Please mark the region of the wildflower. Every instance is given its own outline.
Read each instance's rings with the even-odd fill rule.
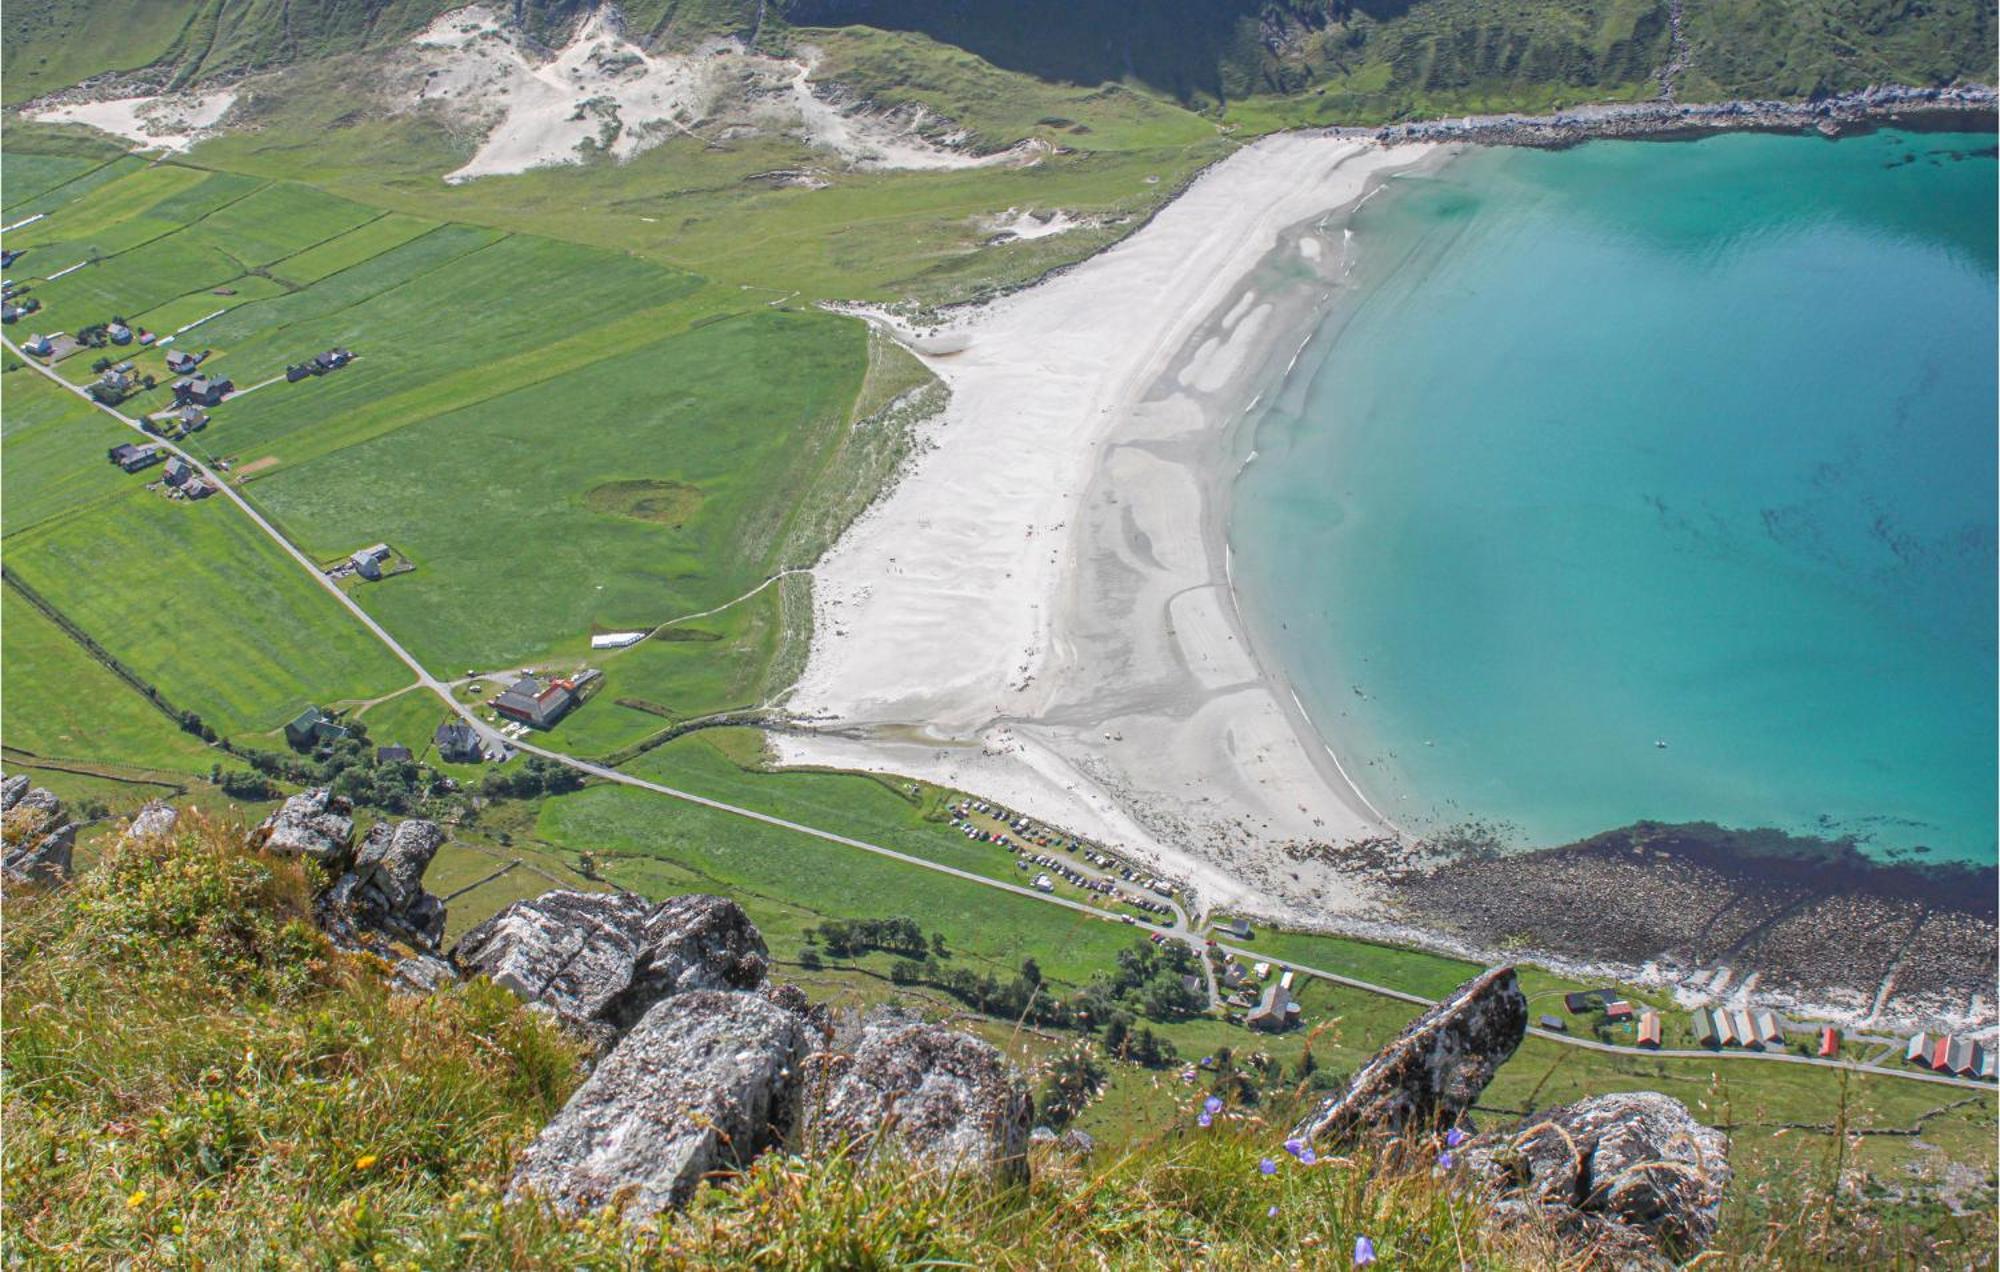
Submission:
[[[1353,1258],[1353,1264],[1356,1268],[1373,1264],[1376,1260],[1376,1253],[1374,1244],[1371,1239],[1365,1236],[1356,1237]]]
[[[1283,1145],[1284,1150],[1296,1158],[1300,1156],[1305,1147],[1303,1140],[1294,1137],[1286,1140]]]
[[[1309,1147],[1304,1147],[1298,1155],[1298,1159],[1303,1165],[1310,1166],[1314,1165],[1318,1160],[1315,1151]]]
[[[1271,1205],[1267,1211],[1267,1218],[1276,1218],[1280,1209],[1275,1205]]]
[[[1259,1163],[1260,1175],[1270,1176],[1276,1173],[1277,1166],[1274,1160],[1268,1157],[1262,1157]]]
[[[365,1171],[370,1169],[379,1161],[376,1154],[365,1154],[356,1158],[353,1168],[358,1171]]]
[[[1197,1121],[1199,1127],[1207,1128],[1212,1125],[1212,1117],[1208,1112],[1204,1111],[1198,1116]]]
[[[145,1203],[148,1197],[147,1192],[142,1188],[135,1191],[128,1196],[126,1203],[128,1209],[137,1209]]]
[[[1224,1104],[1223,1100],[1216,1096],[1211,1095],[1204,1100],[1204,1111],[1212,1116],[1222,1111]]]
[[[1437,1163],[1440,1169],[1449,1171],[1454,1166],[1454,1157],[1452,1153],[1448,1151],[1440,1152],[1437,1158]]]
[[[1448,1148],[1455,1148],[1462,1144],[1467,1137],[1464,1131],[1457,1127],[1453,1127],[1447,1132],[1446,1143]]]

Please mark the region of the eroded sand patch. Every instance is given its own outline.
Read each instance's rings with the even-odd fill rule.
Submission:
[[[214,131],[237,101],[236,91],[227,89],[208,93],[127,97],[85,102],[59,102],[27,110],[28,117],[43,122],[83,124],[126,139],[144,148],[156,148],[174,152],[184,151]]]

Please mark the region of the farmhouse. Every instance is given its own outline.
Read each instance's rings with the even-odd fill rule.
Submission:
[[[1618,1022],[1632,1019],[1634,1012],[1632,1005],[1624,1000],[1618,1000],[1609,1003],[1604,1010],[1607,1021]]]
[[[384,576],[380,564],[391,556],[391,552],[386,544],[379,543],[355,552],[349,558],[356,573],[362,578],[373,581],[379,580]]]
[[[190,403],[180,407],[175,415],[179,422],[182,433],[194,433],[206,427],[210,419],[209,415],[199,407]]]
[[[316,706],[309,706],[283,728],[287,743],[295,749],[306,749],[320,742],[332,742],[348,736],[348,730]]]
[[[1578,991],[1564,994],[1565,1009],[1572,1014],[1582,1014],[1595,1010],[1603,1001],[1602,995],[1597,991]]]
[[[108,450],[108,459],[128,473],[139,471],[156,463],[162,462],[166,454],[158,445],[125,443]]]
[[[133,333],[130,327],[122,323],[114,322],[107,327],[106,334],[111,343],[118,345],[129,344],[133,338]]]
[[[1567,1032],[1566,1022],[1558,1016],[1544,1013],[1538,1016],[1538,1024],[1541,1028],[1555,1032]]]
[[[550,728],[574,707],[576,700],[573,687],[568,680],[554,680],[545,686],[533,676],[524,676],[492,701],[493,708],[501,714],[537,728]]]
[[[181,487],[193,476],[193,469],[186,461],[177,456],[168,460],[163,471],[163,479],[169,487]]]
[[[483,748],[477,731],[462,721],[449,721],[439,725],[434,734],[433,741],[442,759],[448,762],[476,763],[484,759]]]
[[[186,375],[194,371],[202,360],[201,356],[176,349],[168,351],[165,357],[166,368],[175,375]]]
[[[53,351],[54,345],[50,338],[42,334],[34,334],[23,345],[24,350],[31,355],[48,357]]]
[[[1299,1010],[1290,1000],[1289,992],[1282,985],[1274,984],[1268,988],[1259,1006],[1247,1018],[1245,1023],[1251,1028],[1262,1031],[1275,1032],[1283,1030]]]
[[[311,363],[316,369],[313,374],[319,374],[342,367],[352,360],[353,355],[345,348],[335,348],[314,356]]]
[[[132,389],[133,381],[123,372],[114,369],[105,371],[99,380],[89,386],[88,392],[96,400],[107,405],[119,403]]]
[[[408,747],[400,745],[386,745],[378,748],[376,753],[377,763],[398,762],[406,762],[413,759],[412,753]]]
[[[220,403],[226,395],[234,391],[235,385],[229,379],[199,376],[175,381],[172,388],[177,405],[195,404],[212,407]]]

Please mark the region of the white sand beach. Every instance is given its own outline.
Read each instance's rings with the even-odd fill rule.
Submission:
[[[1224,537],[1231,426],[1242,417],[1258,374],[1287,359],[1319,298],[1309,285],[1260,296],[1254,275],[1282,245],[1293,277],[1337,274],[1341,229],[1315,230],[1316,219],[1365,195],[1372,180],[1420,161],[1427,150],[1307,134],[1262,139],[1209,170],[1132,237],[1072,270],[922,334],[898,332],[952,388],[950,409],[925,429],[919,458],[897,487],[842,539],[816,571],[816,632],[809,665],[789,704],[818,730],[775,736],[782,761],[901,773],[969,790],[1138,854],[1198,887],[1202,904],[1307,920],[1356,915],[1369,899],[1359,883],[1285,853],[1285,844],[1379,835],[1384,825],[1306,725],[1287,689],[1257,663],[1228,588]]]

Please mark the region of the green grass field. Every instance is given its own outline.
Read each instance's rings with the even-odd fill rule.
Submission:
[[[802,929],[826,918],[913,916],[928,930],[945,931],[956,950],[1009,976],[1029,954],[1037,958],[1048,976],[1075,986],[1110,963],[1117,950],[1135,939],[1130,928],[755,822],[626,787],[600,786],[548,800],[537,823],[537,839],[570,852],[590,852],[611,881],[653,895],[693,891],[721,892],[737,899],[756,920],[777,955],[795,958]]]
[[[273,729],[307,703],[369,698],[407,684],[410,674],[231,505],[217,498],[197,504],[175,503],[137,486],[146,478],[132,476],[130,492],[81,513],[7,537],[8,567],[182,709],[193,710],[224,732],[261,732]],[[84,461],[107,469],[99,449]]]
[[[106,449],[133,439],[131,432],[83,400],[22,366],[0,375],[0,446],[4,446],[4,468],[0,468],[0,531],[7,536],[45,521],[73,515],[128,491],[134,479],[106,462]]]
[[[7,747],[14,753],[28,753],[46,760],[120,764],[185,773],[206,773],[221,756],[181,729],[135,689],[100,663],[10,587],[0,591],[0,699],[4,699]]]

